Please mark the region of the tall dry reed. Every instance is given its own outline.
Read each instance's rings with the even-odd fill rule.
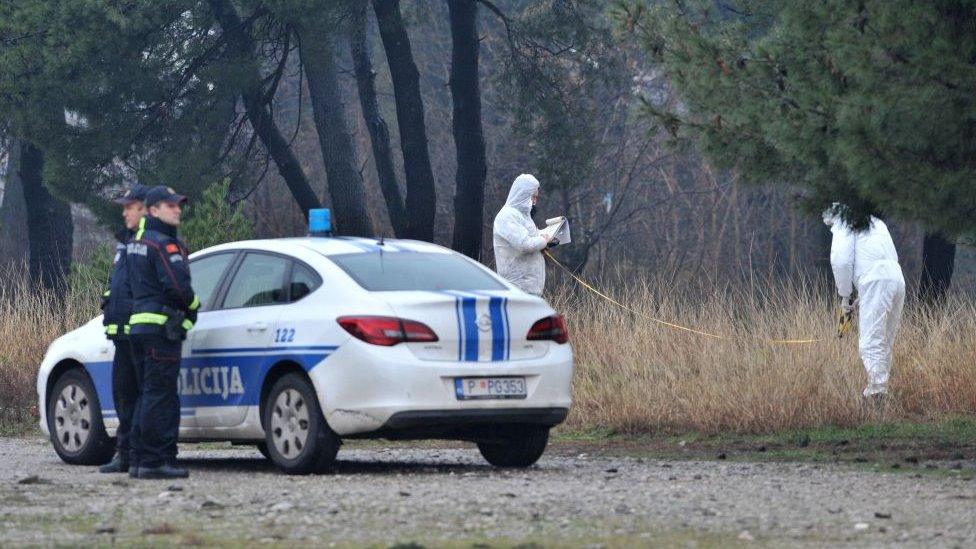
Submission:
[[[74,289],[69,289],[62,294],[44,288],[30,280],[26,266],[11,266],[0,269],[0,427],[22,424],[36,415],[37,396],[35,390],[37,370],[48,346],[54,339],[86,322],[98,313],[99,284],[76,277]]]
[[[699,431],[769,432],[782,429],[826,425],[852,425],[873,419],[861,406],[859,395],[866,378],[858,356],[856,333],[839,340],[835,333],[832,289],[803,282],[775,282],[759,286],[766,291],[744,291],[739,286],[677,287],[668,281],[646,280],[628,284],[605,284],[617,298],[643,314],[710,332],[728,339],[707,338],[656,324],[596,297],[572,283],[555,288],[550,297],[555,307],[567,315],[576,358],[575,403],[568,422],[571,428],[608,427],[622,432]],[[927,420],[976,410],[976,303],[970,298],[951,297],[942,308],[908,307],[897,339],[892,380],[894,406],[887,418]],[[98,283],[78,281],[63,299],[30,283],[23,268],[0,272],[0,423],[22,422],[34,413],[36,371],[47,347],[54,338],[86,322],[98,312]],[[825,340],[809,345],[782,345],[764,342],[768,339],[814,337]]]
[[[770,283],[760,292],[718,288],[677,288],[648,280],[612,293],[642,315],[626,312],[570,282],[553,291],[553,305],[567,315],[576,361],[574,405],[568,424],[576,428],[605,427],[624,432],[762,432],[826,425],[849,426],[878,418],[859,398],[867,379],[858,355],[856,330],[843,338],[837,338],[833,289],[803,281]],[[926,420],[976,411],[976,301],[956,295],[936,309],[910,304],[905,313],[895,347],[891,385],[893,399],[884,420]],[[647,321],[647,315],[718,335],[725,339],[705,337]],[[811,337],[823,340],[812,344],[777,344],[766,340]]]

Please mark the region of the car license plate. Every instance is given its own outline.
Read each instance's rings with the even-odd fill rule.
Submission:
[[[523,377],[489,377],[485,378],[475,377],[467,377],[463,378],[455,378],[455,387],[458,400],[493,399],[524,399],[527,395],[525,380]]]

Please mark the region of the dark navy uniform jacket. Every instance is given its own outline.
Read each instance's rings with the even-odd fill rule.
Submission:
[[[183,325],[184,330],[191,329],[200,303],[192,288],[187,248],[177,237],[176,227],[171,226],[152,216],[147,215],[142,220],[134,239],[128,244],[126,257],[132,295],[132,314],[129,321],[132,334],[163,334],[167,316],[164,310],[183,311],[188,316]]]
[[[105,302],[103,323],[107,337],[111,339],[123,338],[128,332],[128,324],[132,308],[131,290],[126,259],[127,244],[133,237],[135,232],[124,228],[116,234],[117,242],[109,282],[109,289],[104,293]]]

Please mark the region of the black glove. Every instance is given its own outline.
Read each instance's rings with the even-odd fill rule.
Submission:
[[[105,294],[100,295],[100,308],[103,312],[107,306],[109,301],[109,296]]]
[[[548,242],[547,247],[548,248],[554,247],[558,245],[559,245],[560,241],[556,238],[553,238]]]
[[[197,321],[198,315],[198,311],[196,310],[191,310],[186,313],[186,318],[192,322],[195,325]]]

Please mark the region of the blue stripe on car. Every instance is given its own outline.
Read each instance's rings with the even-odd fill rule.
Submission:
[[[198,407],[251,406],[259,404],[261,386],[270,368],[283,361],[295,362],[308,372],[332,354],[337,346],[309,346],[305,347],[255,349],[250,354],[236,354],[242,349],[200,349],[192,351],[195,355],[204,354],[205,356],[192,356],[182,358],[178,383],[181,393],[180,398],[181,408],[192,409]],[[112,395],[112,363],[108,361],[85,363],[85,368],[93,382],[101,409],[107,418],[117,416]],[[231,353],[221,355],[216,353]]]
[[[463,348],[464,344],[463,331],[463,324],[461,320],[461,298],[455,296],[455,309],[458,332],[458,361],[463,360]]]
[[[510,325],[507,306],[508,304],[508,297],[503,298],[503,319],[504,327],[505,349],[505,353],[504,360],[510,360],[510,349],[512,340],[510,330]]]
[[[491,320],[492,340],[492,348],[491,361],[505,360],[506,337],[502,312],[503,298],[499,297],[489,297],[489,312]]]
[[[194,354],[210,354],[243,353],[253,354],[258,353],[267,353],[279,351],[333,351],[337,349],[337,346],[283,346],[279,347],[270,347],[262,348],[258,347],[248,348],[222,348],[194,349],[190,352]]]
[[[472,297],[464,297],[462,300],[462,306],[464,325],[465,338],[464,361],[470,361],[477,362],[479,354],[479,338],[476,314],[476,298]]]

